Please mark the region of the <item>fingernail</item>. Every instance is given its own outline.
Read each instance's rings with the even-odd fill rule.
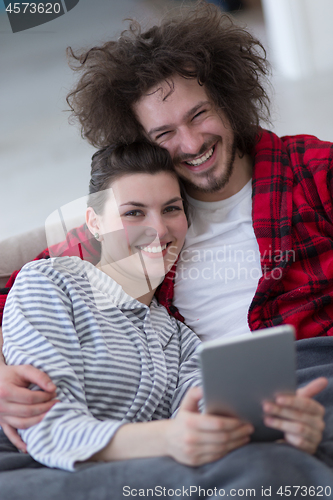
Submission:
[[[281,404],[282,405],[287,403],[287,402],[286,398],[282,396],[278,396],[276,399],[277,404]]]

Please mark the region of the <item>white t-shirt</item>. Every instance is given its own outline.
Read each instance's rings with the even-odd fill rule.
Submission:
[[[230,198],[216,202],[202,202],[189,197],[189,202],[192,209],[191,223],[182,252],[178,261],[175,279],[175,290],[174,303],[184,317],[186,324],[192,328],[202,340],[208,340],[221,336],[235,336],[249,332],[247,317],[249,307],[255,293],[259,279],[262,275],[259,249],[252,225],[252,181],[249,181],[240,191]]]

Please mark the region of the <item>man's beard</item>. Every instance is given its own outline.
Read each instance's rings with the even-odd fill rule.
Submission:
[[[214,174],[217,166],[211,169],[207,172],[200,173],[196,174],[198,180],[202,179],[206,179],[205,186],[201,186],[194,183],[186,177],[179,173],[179,177],[181,178],[186,189],[194,190],[201,193],[214,193],[219,191],[225,187],[228,183],[233,172],[234,167],[234,163],[237,149],[236,141],[235,138],[233,142],[227,150],[228,160],[226,166],[226,170],[218,178]]]

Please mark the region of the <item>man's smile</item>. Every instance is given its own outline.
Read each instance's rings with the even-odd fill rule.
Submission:
[[[199,172],[206,169],[210,167],[214,164],[216,155],[216,143],[206,151],[206,152],[192,160],[186,160],[181,162],[181,165],[193,172]]]
[[[192,166],[199,166],[212,156],[212,155],[214,151],[214,147],[213,147],[203,155],[197,158],[192,161],[189,161],[185,162]]]

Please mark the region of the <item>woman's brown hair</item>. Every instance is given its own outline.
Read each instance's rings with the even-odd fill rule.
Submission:
[[[161,173],[167,173],[174,177],[178,181],[185,214],[188,219],[188,203],[186,197],[184,188],[174,169],[173,163],[168,151],[150,143],[141,141],[128,144],[112,145],[104,148],[98,151],[93,155],[91,165],[91,174],[89,188],[88,206],[92,207],[97,214],[102,214],[108,194],[108,189],[114,181],[126,175],[144,174],[155,175]]]

